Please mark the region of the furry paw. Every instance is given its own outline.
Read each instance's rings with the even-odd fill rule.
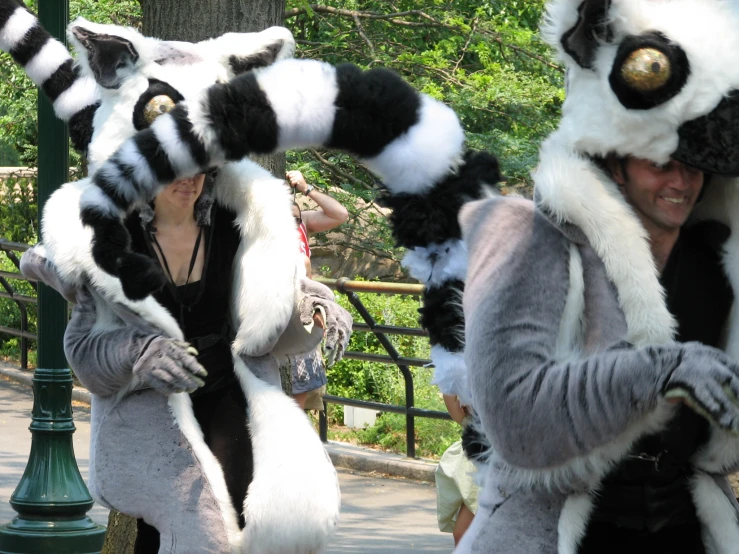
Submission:
[[[162,288],[166,284],[166,279],[162,271],[153,260],[145,256],[139,254],[129,253],[120,254],[118,264],[118,276],[121,282],[124,294],[131,300],[141,300]]]

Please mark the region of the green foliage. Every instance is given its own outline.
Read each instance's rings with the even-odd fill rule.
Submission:
[[[562,68],[553,63],[548,47],[539,40],[537,29],[545,0],[518,1],[514,0],[403,0],[391,3],[374,0],[331,0],[309,7],[304,0],[288,0],[285,23],[293,32],[299,44],[298,57],[322,59],[333,63],[352,62],[364,68],[385,67],[395,70],[416,88],[450,105],[458,115],[466,132],[469,148],[491,151],[499,157],[506,180],[505,189],[530,194],[529,172],[536,163],[539,145],[556,125],[564,97]],[[309,165],[315,182],[341,186],[348,194],[372,200],[377,186],[375,179],[346,156],[325,152],[315,152],[310,155],[306,153],[288,153],[288,167]],[[352,219],[346,228],[362,223],[362,231],[356,239],[348,238],[345,247],[398,258],[384,217],[364,223],[359,216]]]
[[[38,95],[37,88],[10,56],[0,53],[0,96],[3,100],[0,110],[0,160],[7,159],[7,165],[37,166],[37,116],[36,112]],[[82,16],[98,23],[113,23],[141,27],[141,10],[137,0],[70,0],[70,19]],[[70,148],[70,164],[78,167],[80,163],[79,155]],[[36,0],[29,0],[24,3],[36,14],[38,9]]]
[[[29,244],[37,242],[37,202],[35,180],[26,178],[10,177],[0,181],[0,237],[10,241]],[[0,297],[0,326],[21,329],[21,313],[16,302]],[[0,358],[9,356],[15,359],[20,358],[20,338],[0,333]],[[7,283],[16,293],[29,296],[35,296],[32,286],[23,280],[6,279]],[[17,268],[4,252],[0,252],[0,271],[17,272]],[[36,305],[26,303],[29,325],[28,331],[36,332]],[[1,285],[0,290],[7,292]]]
[[[0,237],[13,242],[31,244],[36,242],[38,233],[37,224],[37,189],[35,179],[23,178],[12,176],[6,179],[0,179]]]
[[[395,365],[355,360],[344,359],[328,370],[328,394],[397,405],[405,405],[405,384],[401,372]],[[419,297],[359,293],[358,297],[379,325],[418,327]],[[351,438],[360,443],[378,445],[391,451],[406,452],[405,416],[399,414],[383,413],[373,427],[344,434],[344,439]],[[460,429],[458,425],[450,421],[422,418],[415,418],[417,455],[424,457],[439,456],[453,442],[459,439]],[[419,408],[440,411],[446,411],[442,397],[437,387],[431,384],[434,369],[427,367],[410,367],[414,384],[414,404]],[[422,337],[386,335],[401,356],[410,358],[429,359],[429,339]],[[348,350],[379,354],[388,354],[373,333],[356,331],[352,334]],[[329,409],[329,421],[334,424],[343,424],[343,406],[332,405]],[[361,317],[344,295],[337,295],[337,301],[352,313],[355,321],[361,321]]]

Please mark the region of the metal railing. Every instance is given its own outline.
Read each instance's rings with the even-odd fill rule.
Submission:
[[[346,296],[348,300],[359,314],[364,323],[354,321],[353,332],[372,332],[386,351],[388,355],[383,355],[349,351],[345,353],[344,358],[391,364],[396,365],[404,378],[405,390],[405,406],[401,406],[328,395],[324,395],[324,409],[328,403],[371,409],[378,411],[406,414],[406,453],[408,457],[415,458],[415,417],[422,417],[438,419],[452,419],[447,412],[415,408],[414,385],[413,377],[409,366],[425,366],[431,363],[429,360],[401,357],[386,335],[427,336],[426,332],[420,328],[413,328],[378,325],[356,293],[361,292],[392,294],[421,295],[423,291],[423,285],[395,283],[352,281],[345,278],[333,279],[316,278],[315,280],[322,283]],[[322,442],[327,442],[328,421],[325,408],[319,415],[319,431]]]
[[[429,364],[430,360],[404,357],[400,355],[387,335],[427,337],[424,329],[418,328],[379,325],[356,293],[361,292],[369,293],[420,296],[423,291],[422,285],[380,282],[352,281],[345,278],[337,279],[315,278],[320,282],[346,296],[363,320],[353,322],[353,332],[372,332],[388,354],[379,354],[354,351],[347,351],[343,358],[396,365],[403,377],[405,388],[405,405],[395,405],[324,394],[324,404],[334,404],[371,409],[377,411],[404,414],[406,421],[406,455],[415,459],[415,418],[451,419],[447,412],[415,408],[414,381],[410,367],[421,367]],[[26,304],[37,304],[37,298],[18,294],[7,279],[27,280],[36,289],[36,283],[23,277],[19,272],[0,271],[0,298],[12,299],[20,310],[21,330],[0,326],[0,333],[20,337],[21,369],[28,369],[28,340],[37,340],[37,335],[28,331],[28,317]],[[28,245],[8,241],[0,237],[0,248],[18,269],[21,262],[17,254],[29,249]],[[319,432],[322,441],[327,442],[328,421],[325,410],[319,413]]]
[[[20,361],[22,369],[28,369],[28,340],[37,340],[37,335],[28,331],[28,321],[27,304],[37,304],[37,298],[18,294],[7,279],[27,281],[36,289],[36,282],[26,278],[18,272],[12,272],[0,270],[0,298],[6,298],[14,301],[20,311],[20,330],[0,325],[0,333],[20,337]],[[30,247],[25,244],[11,242],[0,237],[0,249],[19,271],[20,265],[20,260],[16,253],[23,253]]]

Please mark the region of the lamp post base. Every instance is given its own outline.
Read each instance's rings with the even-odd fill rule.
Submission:
[[[93,507],[93,501],[77,467],[72,444],[72,435],[75,430],[72,415],[71,394],[73,382],[70,369],[48,369],[36,368],[33,379],[34,397],[32,420],[29,428],[32,435],[31,449],[25,471],[10,500],[10,505],[18,514],[10,523],[0,526],[0,554],[82,554],[99,553],[104,543],[106,528],[95,523],[85,514]]]
[[[0,526],[0,554],[97,554],[101,552],[105,537],[106,527],[95,524],[88,516],[75,520],[50,522],[23,518],[18,516],[11,523]]]

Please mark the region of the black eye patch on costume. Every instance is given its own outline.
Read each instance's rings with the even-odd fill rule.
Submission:
[[[739,176],[739,89],[729,92],[710,113],[685,123],[678,130],[679,141],[677,149],[672,155],[675,159],[709,173],[723,176],[734,177]]]
[[[664,35],[655,32],[625,38],[619,48],[609,78],[610,85],[622,105],[628,109],[647,110],[660,105],[677,95],[685,84],[690,73],[689,63],[685,52],[678,46],[670,42]]]
[[[154,120],[160,115],[171,111],[177,103],[181,102],[184,98],[179,92],[170,85],[164,82],[149,78],[149,87],[139,98],[133,110],[133,123],[136,130],[140,131],[149,127]]]

